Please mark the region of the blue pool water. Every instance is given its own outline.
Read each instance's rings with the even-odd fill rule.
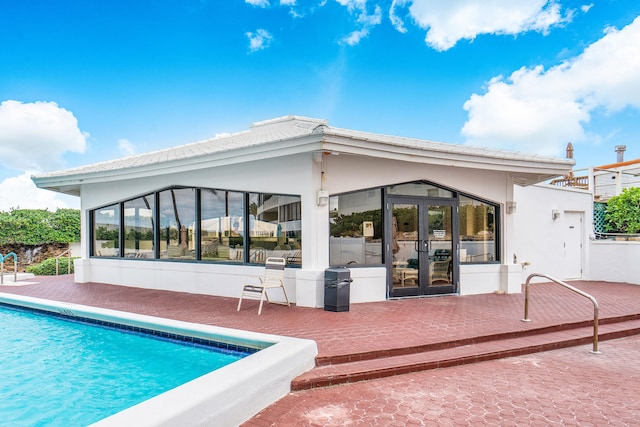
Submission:
[[[33,312],[0,304],[0,426],[86,426],[237,360],[249,354],[237,350],[216,349],[209,346],[183,343],[133,332],[126,332],[115,329]]]

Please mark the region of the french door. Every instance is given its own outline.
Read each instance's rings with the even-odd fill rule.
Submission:
[[[387,265],[389,274],[389,297],[429,295],[452,294],[457,292],[458,261],[457,250],[458,245],[457,208],[456,201],[420,197],[402,196],[389,196],[387,200],[386,218],[391,230],[386,233],[391,243],[387,246]]]

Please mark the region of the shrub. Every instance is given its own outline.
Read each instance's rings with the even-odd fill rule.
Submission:
[[[61,243],[66,244],[80,240],[80,211],[72,209],[59,209],[55,212],[44,210],[13,209],[9,212],[0,212],[0,245],[18,245],[35,246],[52,243]]]
[[[26,270],[28,273],[32,273],[36,275],[56,275],[56,258],[48,258],[43,262],[39,264],[27,267]],[[67,274],[68,262],[68,257],[59,257],[58,260],[58,274]],[[71,268],[70,272],[74,274],[74,269],[73,260],[77,258],[77,257],[71,259]]]
[[[605,214],[605,227],[608,232],[630,233],[628,234],[640,233],[640,187],[625,188],[620,195],[612,197],[607,203]]]

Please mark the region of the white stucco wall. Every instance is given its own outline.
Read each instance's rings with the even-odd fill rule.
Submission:
[[[559,189],[521,189],[514,194],[512,179],[508,173],[483,169],[471,169],[406,162],[351,155],[323,155],[322,163],[310,153],[260,160],[194,171],[188,164],[158,176],[116,177],[108,184],[84,183],[82,187],[83,230],[88,230],[88,210],[115,202],[128,199],[171,186],[209,187],[231,190],[300,195],[302,200],[303,232],[303,268],[287,270],[286,285],[289,297],[300,306],[323,307],[324,270],[329,264],[329,206],[317,206],[316,193],[321,187],[333,194],[418,180],[426,180],[502,205],[501,230],[501,263],[482,265],[462,265],[460,269],[460,293],[465,295],[501,291],[519,293],[522,273],[521,261],[529,261],[533,267],[554,272],[558,270],[555,250],[549,248],[556,245],[539,238],[561,222],[550,220],[552,209],[591,212],[582,204],[584,193],[559,193]],[[158,289],[173,289],[187,292],[237,297],[248,277],[260,274],[261,267],[156,261],[90,258],[86,232],[82,244],[83,259],[77,262],[76,280],[120,284]],[[386,298],[386,270],[382,267],[352,268],[351,303],[382,301]],[[516,212],[510,215],[504,207],[516,199]],[[514,252],[519,259],[513,264]],[[324,169],[324,181],[320,180]]]
[[[628,283],[640,285],[640,241],[591,240],[590,244],[591,256],[593,261],[590,265],[590,280]]]
[[[513,215],[515,227],[512,243],[513,252],[507,254],[507,260],[514,264],[520,264],[522,268],[522,283],[530,273],[547,274],[562,280],[579,278],[590,279],[588,267],[591,261],[589,239],[592,232],[592,195],[586,190],[556,187],[541,184],[527,187],[515,187],[514,195],[517,204],[516,211]],[[567,229],[574,224],[570,221],[578,216],[582,217],[581,234],[582,245],[581,254],[569,253],[565,246],[571,246],[567,240]],[[570,266],[566,264],[580,261],[582,265],[582,277],[566,277],[570,270],[575,270],[575,265]],[[553,219],[552,211],[557,211],[558,218]]]

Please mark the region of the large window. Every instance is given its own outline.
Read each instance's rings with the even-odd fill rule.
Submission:
[[[301,201],[299,196],[293,196],[255,193],[249,193],[249,245],[248,262],[253,263],[264,263],[267,256],[278,256],[283,257],[287,260],[287,264],[301,264],[301,252],[302,248],[301,231]]]
[[[496,206],[461,195],[459,203],[460,243],[461,253],[460,262],[486,262],[498,260],[496,238]]]
[[[132,258],[154,258],[154,208],[155,198],[154,194],[150,194],[128,201],[124,202],[124,256]]]
[[[93,251],[95,255],[107,257],[116,257],[120,256],[119,247],[120,249],[120,205],[116,204],[93,211]]]
[[[161,259],[188,261],[200,260],[213,262],[250,263],[263,264],[268,256],[284,257],[290,265],[302,265],[301,200],[300,196],[237,192],[215,189],[171,188],[92,211],[92,256]],[[120,251],[121,234],[124,241],[124,252]],[[125,220],[120,225],[121,209]]]
[[[220,261],[244,262],[243,246],[244,240],[244,193],[209,189],[201,189],[201,260]]]
[[[369,265],[378,265],[382,263],[382,201],[380,188],[362,191],[330,197],[330,265],[360,264]]]
[[[182,188],[180,189],[171,189],[163,191],[159,193],[160,254],[160,258],[167,259],[195,259],[195,211],[196,207],[195,200],[195,189],[191,188]]]
[[[427,230],[458,230],[456,221],[459,220],[460,263],[482,263],[499,261],[497,214],[497,206],[427,182],[419,181],[386,187],[386,193],[391,196],[406,196],[410,198],[424,198],[430,201]],[[369,189],[356,192],[332,196],[329,203],[330,211],[330,225],[329,260],[330,265],[378,265],[383,263],[383,222],[382,189]],[[406,234],[408,230],[418,230],[417,223],[418,219],[414,209],[397,209],[397,215],[407,215],[399,220],[395,231]],[[445,208],[441,211],[449,214],[442,214],[433,206],[439,206],[437,200],[442,198],[451,199],[446,206],[455,206],[456,198],[459,207],[457,219],[453,208]],[[412,237],[409,250],[413,251],[417,236]],[[393,250],[395,255],[399,241],[392,239]]]

